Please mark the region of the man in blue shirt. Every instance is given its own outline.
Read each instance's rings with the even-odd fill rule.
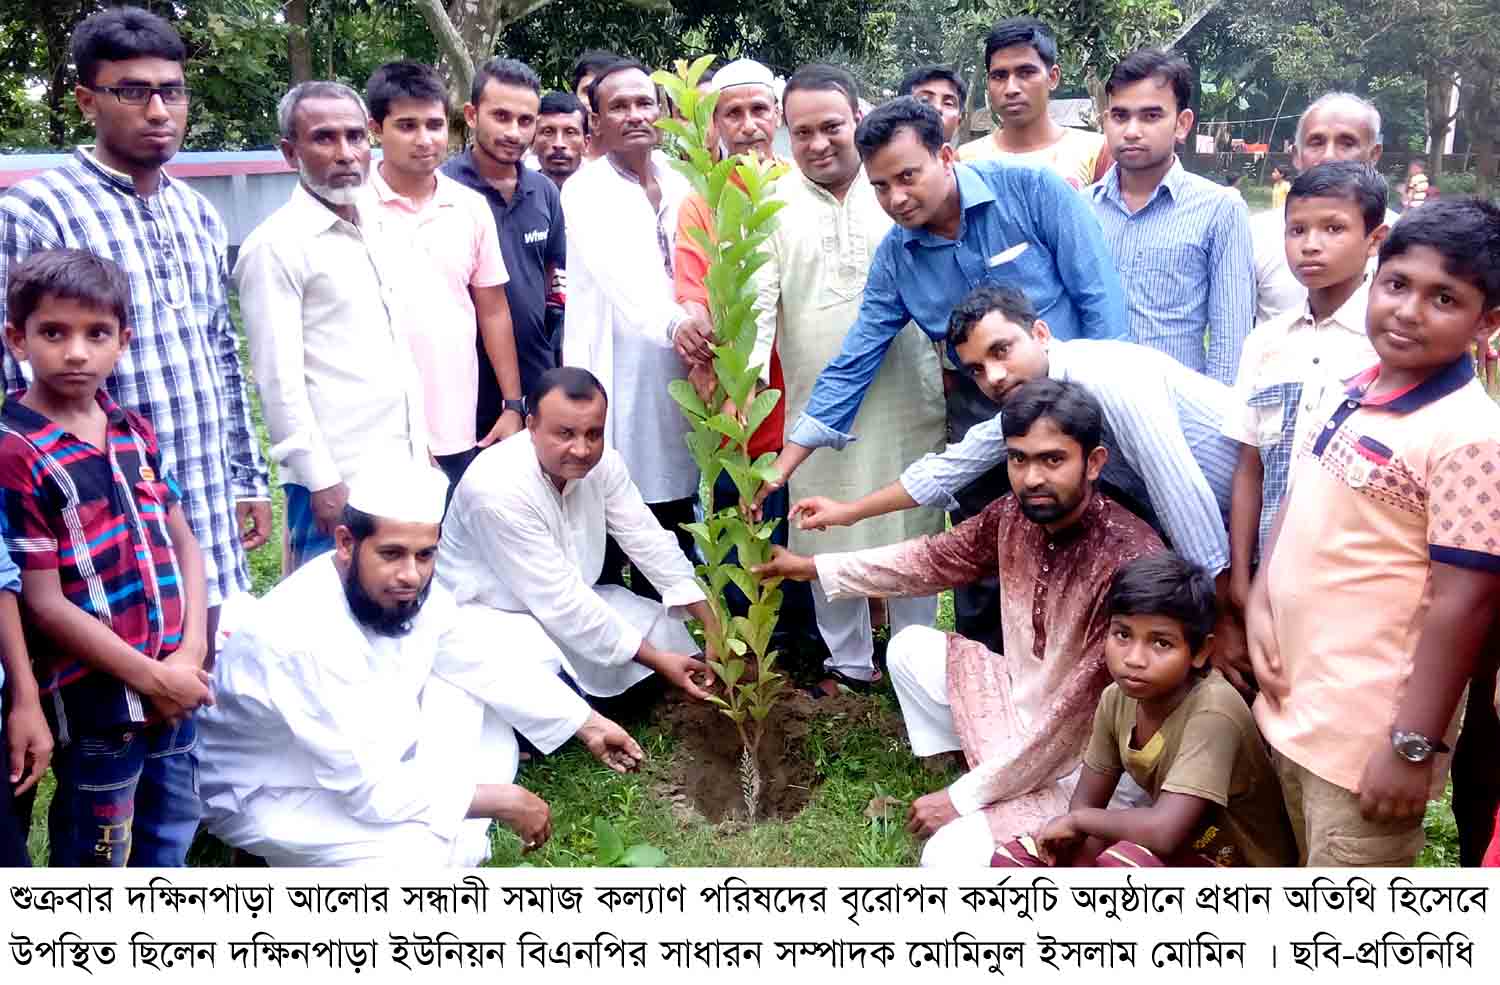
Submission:
[[[782,482],[767,484],[767,492],[776,488],[818,447],[841,448],[856,437],[847,432],[893,338],[913,320],[936,344],[945,342],[951,309],[977,285],[990,282],[1011,286],[1029,296],[1057,338],[1122,338],[1125,334],[1125,303],[1111,257],[1087,202],[1051,171],[995,161],[961,165],[945,142],[940,114],[912,97],[901,97],[867,115],[856,132],[856,145],[881,204],[897,225],[882,241],[873,259],[860,312],[839,354],[820,374],[806,408],[791,429],[776,465]],[[999,409],[961,374],[947,372],[949,441],[959,441],[973,424],[993,417]],[[955,593],[956,627],[962,633],[998,649],[998,597],[995,589],[986,587],[968,594]],[[1003,464],[959,494],[955,521],[977,513],[1009,488]]]
[[[1255,268],[1247,207],[1241,197],[1213,181],[1186,171],[1175,155],[1175,145],[1192,133],[1194,114],[1188,107],[1192,92],[1193,69],[1179,55],[1148,49],[1131,53],[1118,64],[1106,85],[1109,104],[1103,127],[1116,163],[1088,192],[1125,287],[1131,337],[1228,386],[1234,385],[1241,348],[1255,322]]]

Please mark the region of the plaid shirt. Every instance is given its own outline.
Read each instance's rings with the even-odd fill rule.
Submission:
[[[0,507],[4,513],[5,545],[22,570],[57,570],[64,595],[87,614],[101,621],[133,648],[157,660],[171,653],[181,644],[184,614],[179,566],[167,526],[167,510],[180,499],[177,484],[162,469],[160,451],[150,425],[138,415],[124,411],[101,390],[97,400],[108,416],[106,451],[85,442],[11,396],[0,410]],[[48,640],[34,640],[43,693],[51,694],[61,742],[77,732],[145,722],[149,711],[139,695],[111,676],[94,671],[74,656],[58,652]]]
[[[163,174],[158,192],[147,199],[137,196],[132,185],[80,150],[71,162],[18,184],[0,199],[0,283],[5,282],[8,266],[40,250],[69,247],[88,250],[122,265],[131,283],[130,344],[105,387],[122,406],[152,422],[160,441],[164,467],[181,480],[184,510],[203,551],[209,607],[250,586],[232,508],[236,500],[269,498],[267,477],[250,419],[235,330],[229,316],[227,297],[227,231],[209,202],[185,184]],[[22,369],[7,351],[0,368],[7,391],[26,385]],[[6,300],[0,295],[0,317]]]

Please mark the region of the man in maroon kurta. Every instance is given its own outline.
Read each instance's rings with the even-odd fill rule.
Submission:
[[[931,594],[999,573],[1004,655],[959,635],[915,626],[902,631],[889,643],[889,665],[915,754],[922,756],[961,749],[971,770],[947,788],[918,799],[912,806],[907,829],[930,840],[922,858],[926,865],[986,865],[996,839],[1036,827],[1066,809],[1099,696],[1110,680],[1103,659],[1105,589],[1118,566],[1164,547],[1145,523],[1095,489],[1107,452],[1100,444],[1102,414],[1093,397],[1076,385],[1043,379],[1021,385],[1006,401],[1003,422],[1013,494],[993,502],[985,511],[945,533],[880,548],[808,558],[779,553],[763,573],[819,582],[828,598],[851,596],[889,597]]]

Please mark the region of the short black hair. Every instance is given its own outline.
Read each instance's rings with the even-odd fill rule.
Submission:
[[[1102,410],[1093,396],[1079,384],[1042,378],[1019,384],[1008,397],[1001,418],[1002,433],[1008,438],[1025,436],[1039,419],[1045,418],[1052,421],[1061,432],[1077,442],[1086,456],[1101,444],[1103,427]]]
[[[1115,67],[1105,85],[1106,95],[1112,95],[1116,88],[1151,78],[1171,85],[1175,98],[1178,113],[1188,108],[1193,96],[1194,74],[1188,62],[1181,55],[1158,49],[1140,49],[1125,56]]]
[[[948,327],[948,339],[954,348],[966,342],[975,325],[993,312],[998,311],[1008,320],[1022,327],[1029,335],[1038,316],[1034,305],[1025,293],[1013,287],[992,283],[983,283],[974,289],[955,306],[950,316]]]
[[[560,391],[570,400],[584,402],[592,401],[595,395],[604,399],[607,406],[608,398],[604,386],[594,374],[579,367],[561,366],[546,370],[540,375],[526,399],[527,413],[536,414],[543,399],[554,391]]]
[[[116,7],[94,14],[79,24],[72,35],[71,54],[81,86],[90,87],[95,83],[100,63],[146,57],[155,57],[179,63],[186,62],[186,48],[179,35],[168,21],[148,11],[132,7]]]
[[[840,67],[824,63],[810,63],[798,67],[788,79],[783,92],[782,103],[784,108],[788,96],[795,91],[838,91],[846,97],[853,113],[858,116],[859,108],[858,101],[859,95],[857,82],[849,72]]]
[[[598,67],[594,78],[586,92],[588,104],[595,113],[600,112],[598,101],[598,90],[602,82],[611,76],[620,72],[634,70],[642,72],[649,79],[652,74],[652,69],[639,60],[628,58],[618,58],[614,61]]]
[[[365,100],[371,118],[378,124],[383,123],[393,103],[401,99],[416,100],[425,103],[435,102],[442,106],[445,116],[448,111],[447,91],[439,74],[432,66],[408,60],[384,63],[374,71],[367,82]]]
[[[600,70],[610,64],[621,59],[619,55],[613,52],[601,49],[586,49],[576,57],[570,69],[571,89],[576,94],[580,81],[587,75],[596,74]]]
[[[1286,200],[1288,209],[1292,201],[1303,198],[1330,198],[1351,201],[1359,209],[1367,235],[1384,222],[1388,198],[1387,182],[1370,163],[1351,161],[1330,161],[1316,166],[1301,174],[1293,181]]]
[[[1041,21],[1031,17],[1013,17],[998,22],[988,34],[985,44],[985,68],[987,72],[991,58],[996,51],[1011,47],[1026,45],[1034,49],[1045,66],[1049,69],[1058,62],[1058,49],[1056,36],[1050,27]]]
[[[910,96],[902,96],[893,99],[876,108],[860,122],[855,134],[855,142],[861,158],[864,162],[891,142],[902,129],[910,129],[930,153],[937,155],[946,142],[941,117],[935,109]]]
[[[480,106],[482,93],[488,82],[492,79],[500,84],[528,88],[540,97],[541,91],[541,82],[536,72],[527,64],[519,60],[495,57],[485,62],[475,73],[471,87],[470,102],[476,107]]]
[[[1134,559],[1120,566],[1112,578],[1105,597],[1107,616],[1162,616],[1178,622],[1189,648],[1194,655],[1198,654],[1213,631],[1217,614],[1216,599],[1213,580],[1204,568],[1170,551],[1165,551]]]
[[[122,268],[113,261],[80,249],[54,249],[33,253],[10,269],[6,291],[7,302],[6,319],[18,329],[24,331],[25,324],[48,298],[70,300],[94,309],[111,313],[122,327],[129,325],[130,291],[128,279]]]
[[[1486,308],[1500,307],[1500,206],[1476,197],[1432,200],[1415,209],[1408,210],[1392,227],[1379,252],[1380,264],[1420,246],[1429,247],[1443,256],[1445,272],[1470,283],[1483,293]]]
[[[571,92],[547,92],[541,99],[537,116],[578,113],[582,122],[582,131],[586,137],[589,133],[589,113],[580,100]]]
[[[968,91],[966,83],[958,73],[948,66],[940,64],[928,64],[913,69],[903,78],[898,89],[898,94],[904,96],[912,95],[916,87],[932,80],[946,81],[956,89],[961,110],[966,107]]]
[[[375,533],[378,521],[376,516],[346,504],[341,517],[340,524],[349,530],[356,546]]]

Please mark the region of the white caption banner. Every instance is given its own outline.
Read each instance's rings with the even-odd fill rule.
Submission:
[[[980,870],[970,873],[899,870],[492,869],[466,873],[369,870],[0,870],[0,982],[215,980],[250,980],[285,974],[321,982],[384,982],[466,975],[544,980],[699,981],[703,975],[909,982],[916,976],[1119,982],[1230,980],[1409,981],[1413,973],[1443,981],[1500,981],[1500,870]]]

